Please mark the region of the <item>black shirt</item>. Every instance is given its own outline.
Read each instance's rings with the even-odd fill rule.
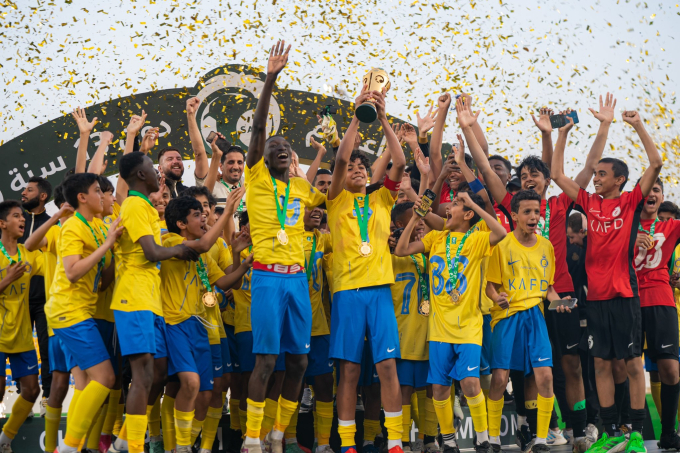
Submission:
[[[578,298],[579,313],[582,319],[585,317],[587,294],[587,277],[585,263],[587,237],[584,237],[584,247],[568,243],[567,248],[567,258],[568,270],[571,276],[574,288],[574,297]]]
[[[32,233],[49,220],[51,216],[44,211],[39,214],[34,214],[28,211],[24,210],[25,225],[24,234],[17,242],[23,244]],[[29,304],[36,303],[45,304],[46,300],[44,277],[35,275],[37,276],[31,277],[29,293]]]
[[[174,182],[166,178],[166,184],[170,189],[171,197],[173,198],[177,198],[182,192],[184,190],[188,187],[184,185],[183,185],[181,181]]]

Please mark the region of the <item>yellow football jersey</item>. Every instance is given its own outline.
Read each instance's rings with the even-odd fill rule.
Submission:
[[[322,234],[319,230],[312,232],[305,231],[303,241],[304,241],[305,263],[311,263],[312,267],[311,273],[308,280],[309,288],[309,292],[312,308],[312,336],[328,335],[330,333],[323,301],[324,276],[323,275],[323,258],[326,251],[330,251],[332,246],[331,241],[330,234]],[[316,246],[314,259],[310,259],[310,257],[314,243],[314,238],[316,238]]]
[[[537,235],[537,243],[532,247],[526,247],[520,244],[512,232],[502,242],[497,245],[490,259],[487,278],[490,282],[501,285],[499,292],[507,293],[510,304],[509,309],[502,309],[495,303],[491,310],[492,318],[492,327],[496,325],[499,320],[509,317],[520,311],[526,310],[540,304],[546,296],[548,289],[554,282],[555,264],[554,249],[549,240]]]
[[[113,295],[114,284],[113,282],[103,291],[99,291],[95,311],[92,317],[95,319],[99,319],[111,322],[115,322],[113,311],[111,308],[111,302]],[[92,221],[108,235],[108,227],[103,220],[96,218]],[[105,257],[105,262],[104,269],[108,268],[113,259],[113,251],[107,251]]]
[[[200,317],[205,321],[213,324],[214,328],[208,328],[208,332],[218,333],[217,326],[208,314],[202,300],[202,296],[206,291],[197,272],[197,266],[198,262],[181,260],[176,258],[161,261],[161,295],[164,317],[167,324],[176,325],[194,316]],[[206,267],[208,278],[211,286],[225,274],[207,252],[200,256]],[[175,233],[169,233],[163,236],[163,247],[172,247],[180,244],[187,239]],[[220,335],[216,335],[218,345]]]
[[[137,196],[129,196],[122,204],[120,213],[121,225],[126,228],[118,239],[114,248],[114,252],[116,269],[115,284],[111,307],[113,309],[127,312],[148,310],[159,316],[163,316],[160,288],[160,263],[148,261],[138,240],[145,236],[152,236],[155,243],[161,246],[160,219],[156,210],[149,201]]]
[[[251,305],[251,288],[250,288],[252,273],[252,267],[244,275],[242,279],[241,285],[238,289],[234,289],[232,294],[235,302],[234,325],[235,329],[235,333],[246,332],[252,330],[250,317]],[[253,249],[249,248],[242,251],[240,255],[241,261],[242,262],[247,258]]]
[[[223,323],[234,327],[234,314],[235,306],[233,302],[225,301],[222,293],[218,292],[217,294],[220,310],[222,310],[220,315]],[[223,262],[228,262],[228,266],[233,263],[232,250],[231,246],[228,246],[224,240],[220,236],[216,244],[219,250],[219,254],[222,258]],[[218,266],[223,267],[219,260],[218,261]],[[223,326],[221,332],[225,331]],[[211,252],[213,252],[213,248],[211,248]]]
[[[32,323],[30,317],[28,296],[30,288],[30,278],[36,275],[44,275],[43,254],[39,251],[30,252],[21,244],[17,244],[18,253],[10,256],[15,263],[19,260],[19,253],[21,257],[21,261],[27,264],[27,268],[22,276],[10,284],[0,295],[0,318],[2,322],[0,326],[0,353],[16,353],[34,350]],[[0,280],[5,278],[10,262],[4,254],[0,254]]]
[[[367,232],[369,241],[373,248],[372,254],[367,257],[359,255],[359,249],[362,243],[357,215],[354,203],[354,199],[363,213],[366,198],[366,194],[354,194],[344,189],[336,198],[327,202],[328,225],[332,235],[334,255],[333,264],[333,292],[374,286],[392,284],[394,280],[388,240],[390,233],[391,212],[395,199],[387,188],[383,187],[368,196],[369,204]]]
[[[487,284],[487,280],[488,262],[489,258],[488,256],[484,258],[482,268],[482,275],[483,279],[481,301],[481,310],[483,315],[490,314],[490,310],[494,303],[486,294],[485,288]],[[488,225],[483,221],[478,222],[476,226],[482,231],[490,232]],[[503,223],[500,218],[500,216],[497,216],[499,223]]]
[[[224,328],[222,317],[220,310],[221,294],[218,298],[218,303],[213,307],[207,309],[208,318],[211,324],[219,326],[216,332],[212,331],[214,329],[208,329],[210,344],[220,344],[220,338],[227,338]],[[218,267],[223,271],[232,264],[233,261],[230,250],[222,238],[218,238],[217,242],[212,246],[208,253],[215,263],[217,263]]]
[[[160,224],[161,234],[162,236],[168,233],[169,232],[166,221],[163,219],[164,220],[160,220]]]
[[[43,263],[46,300],[49,300],[50,291],[57,265],[58,241],[61,231],[61,225],[59,224],[51,227],[45,235],[46,246],[42,249],[43,255]],[[48,338],[54,335],[53,329],[48,324]]]
[[[455,288],[461,296],[457,304],[452,301],[450,295],[452,288],[447,264],[446,251],[447,238],[451,236],[450,253],[452,262],[464,233],[445,231],[431,231],[422,240],[426,254],[429,254],[430,268],[430,283],[431,313],[429,317],[428,340],[457,344],[482,344],[482,333],[483,319],[481,310],[483,287],[483,279],[482,275],[484,258],[490,256],[493,249],[489,241],[490,233],[476,229],[466,240],[461,251],[458,266],[458,275]]]
[[[281,228],[277,215],[277,203],[274,196],[274,188],[271,176],[262,157],[252,168],[245,166],[246,205],[258,208],[249,210],[250,232],[253,245],[254,261],[264,264],[275,264],[304,266],[303,238],[304,228],[303,220],[305,207],[313,208],[326,201],[325,196],[311,185],[305,178],[295,177],[289,179],[290,186],[289,201],[286,210],[285,230],[288,236],[288,244],[284,246],[277,239],[277,233]],[[287,184],[281,181],[276,180],[278,203],[282,207]]]
[[[50,295],[45,307],[45,312],[48,324],[54,329],[68,327],[93,317],[96,308],[103,269],[97,264],[75,283],[71,283],[66,276],[62,258],[77,255],[85,258],[93,253],[105,240],[105,236],[96,221],[85,222],[74,215],[63,224],[59,241],[58,260]]]
[[[419,283],[419,270],[429,291],[427,268],[427,258],[421,254],[404,257],[391,256],[395,282],[391,286],[392,297],[396,319],[398,324],[401,359],[408,360],[428,360],[429,355],[427,339],[428,323],[428,318],[418,313],[419,306],[422,301],[422,295]],[[416,269],[413,259],[417,262],[418,270]]]
[[[325,275],[324,282],[325,283],[322,295],[322,301],[326,315],[327,323],[330,329],[331,306],[333,291],[333,276],[332,271],[333,253],[330,252],[325,254],[322,260],[322,264],[324,275]]]

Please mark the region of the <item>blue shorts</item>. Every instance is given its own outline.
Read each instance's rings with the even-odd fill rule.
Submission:
[[[169,349],[168,360],[168,375],[172,376],[182,372],[193,372],[199,374],[200,384],[199,391],[213,390],[213,380],[211,350],[207,333],[203,324],[194,317],[190,318],[176,325],[166,325],[167,341],[173,346]]]
[[[166,332],[166,326],[163,317],[159,316],[148,310],[127,312],[117,310],[113,310],[118,334],[118,341],[122,356],[148,353],[153,354],[155,359],[167,357]]]
[[[6,353],[0,352],[0,362],[5,366],[7,359],[9,359],[11,368],[12,378],[15,381],[23,377],[31,375],[38,375],[39,371],[36,350],[32,350],[18,353]]]
[[[95,319],[97,326],[106,348],[109,353],[109,357],[111,361],[114,372],[117,376],[118,374],[117,344],[118,346],[115,327],[115,323],[108,321],[99,319]]]
[[[312,336],[310,351],[308,355],[308,365],[305,373],[305,377],[312,377],[332,373],[334,368],[334,361],[329,359],[330,335]]]
[[[451,386],[453,380],[459,381],[465,378],[472,377],[479,378],[482,346],[474,344],[456,344],[433,341],[429,341],[429,369],[427,381],[430,384],[436,384],[444,386]]]
[[[253,270],[251,280],[251,323],[254,342],[253,353],[278,355],[284,352],[295,354],[307,354],[310,348],[312,320],[311,302],[309,296],[308,284],[305,272],[293,274],[281,274],[259,270]]]
[[[82,370],[86,370],[96,365],[105,361],[110,360],[110,356],[96,322],[93,318],[89,318],[71,326],[65,328],[53,329],[55,336],[59,337],[65,349],[67,366],[77,366]]]
[[[648,372],[652,371],[657,372],[658,372],[658,369],[657,362],[653,362],[649,354],[648,355],[646,349],[645,352],[644,356],[645,364],[645,370]],[[679,356],[679,362],[680,360],[680,354]]]
[[[483,336],[480,369],[480,375],[491,375],[492,342],[492,337],[493,335],[491,325],[492,316],[489,314],[483,316]]]
[[[228,342],[228,338],[221,338],[220,343],[222,363],[223,365],[222,374],[230,373],[233,372],[233,364],[231,360],[230,351]]]
[[[55,372],[69,373],[75,364],[67,362],[67,353],[63,344],[57,335],[48,338],[48,348],[50,372]]]
[[[535,367],[552,367],[552,350],[548,335],[545,319],[538,305],[526,310],[518,312],[508,318],[502,319],[494,326],[492,340],[493,355],[491,362],[491,369],[515,370],[524,371],[525,375],[530,375]]]
[[[392,358],[400,358],[399,334],[389,285],[376,286],[335,292],[332,308],[331,325],[331,339],[330,358],[360,363],[364,346],[364,338],[367,337],[371,346],[374,364]]]
[[[221,344],[211,344],[210,347],[211,353],[212,369],[212,373],[214,378],[219,378],[222,376],[224,367],[222,359],[221,350]]]
[[[428,360],[421,360],[423,361],[397,359],[396,362],[397,372],[400,385],[405,386],[410,386],[414,388],[421,388],[426,386],[427,384],[429,365]]]
[[[238,354],[240,366],[240,372],[252,372],[255,365],[256,355],[253,351],[253,335],[251,331],[237,333],[235,336],[238,346]],[[274,371],[285,371],[285,354],[279,354],[276,362]]]
[[[235,327],[224,323],[224,328],[227,335],[227,339],[229,350],[229,358],[232,364],[231,366],[232,370],[231,372],[240,372],[240,368],[238,352],[238,348],[235,335]]]
[[[373,384],[379,382],[379,377],[373,359],[372,351],[368,341],[364,341],[364,346],[362,351],[361,364],[361,371],[358,385],[366,387],[369,387]],[[338,382],[340,378],[340,373],[338,373]]]

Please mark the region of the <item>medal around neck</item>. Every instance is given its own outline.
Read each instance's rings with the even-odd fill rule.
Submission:
[[[285,230],[284,229],[280,229],[277,233],[277,238],[280,244],[284,246],[288,244],[289,240],[288,236]]]
[[[382,92],[384,87],[385,91],[387,91],[391,88],[391,83],[387,72],[381,68],[373,68],[363,77],[361,90],[365,86],[367,87],[367,91],[378,91]],[[374,103],[368,100],[355,108],[355,116],[363,123],[373,123],[377,118],[377,111]]]
[[[418,310],[419,314],[423,315],[424,316],[429,316],[430,312],[430,307],[429,300],[423,300],[419,306]]]
[[[460,294],[458,290],[457,289],[453,289],[449,294],[452,302],[457,305],[460,299]]]
[[[216,304],[217,300],[216,296],[214,292],[207,292],[203,294],[202,299],[203,304],[207,307],[210,308],[214,307]]]
[[[362,257],[368,257],[372,255],[373,251],[373,246],[368,242],[362,242],[362,243],[359,248],[359,252]]]

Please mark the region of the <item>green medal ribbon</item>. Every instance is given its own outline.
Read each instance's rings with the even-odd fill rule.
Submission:
[[[422,275],[427,272],[427,259],[424,254],[421,254],[424,264],[424,268],[422,272],[420,270],[416,259],[413,255],[409,255],[413,262],[417,272],[418,276],[418,283],[422,300],[429,300],[429,294],[427,286],[427,281]]]
[[[224,185],[227,190],[227,191],[230,195],[233,189],[221,179],[220,178],[220,182]],[[243,199],[241,199],[238,207],[236,212],[242,212],[243,210]],[[275,187],[275,182],[274,185]]]
[[[369,194],[366,194],[365,198],[364,209],[360,211],[359,205],[356,198],[353,200],[360,232],[362,242],[368,244],[369,240],[367,228],[369,215]]]
[[[453,189],[450,186],[450,201],[452,204],[454,197],[455,199],[455,194]]]
[[[540,231],[541,231],[541,237],[542,235],[545,239],[549,239],[549,234],[550,216],[550,212],[549,201],[546,200],[546,208],[545,213],[544,224]]]
[[[314,257],[316,250],[317,241],[316,236],[317,235],[313,234],[313,242],[310,256],[310,260],[309,265],[306,258],[305,259],[305,266],[307,278],[308,282],[310,280],[313,266]]]
[[[656,224],[659,222],[659,218],[657,217],[652,224],[650,230],[648,231],[643,228],[640,222],[638,229],[641,232],[647,233],[649,235],[653,237],[654,236],[655,228]]]
[[[285,230],[285,225],[286,213],[288,205],[290,190],[290,180],[286,187],[285,192],[285,196],[283,206],[280,205],[278,197],[277,188],[277,184],[275,178],[271,177],[274,189],[274,195],[277,211],[277,215],[281,228],[281,230]]]
[[[154,207],[152,203],[147,196],[137,191],[131,190],[129,190],[128,195],[129,196],[135,196],[141,198],[147,202],[151,207]]]
[[[16,261],[13,260],[6,250],[6,249],[2,243],[1,241],[0,244],[0,250],[5,257],[9,260],[10,264],[10,265],[21,262],[21,252],[19,247],[17,245],[18,260]]]
[[[91,232],[98,249],[101,245],[92,227],[82,214],[76,211],[75,215],[78,219],[86,225]],[[100,260],[97,266],[97,274],[95,278],[95,288],[93,288],[93,292],[96,292],[97,284],[99,281],[102,271],[104,267],[106,258],[105,253]],[[103,236],[106,237],[106,235]]]
[[[460,256],[463,247],[467,239],[470,235],[475,229],[474,225],[468,230],[462,238],[460,243],[457,249],[453,262],[452,263],[451,257],[451,253],[450,249],[451,245],[451,234],[447,235],[446,252],[446,257],[447,265],[449,273],[449,278],[452,287],[452,291],[456,289],[458,277],[457,273]]]
[[[200,255],[196,265],[196,270],[201,282],[206,290],[210,292],[211,288],[208,276],[206,267]]]

